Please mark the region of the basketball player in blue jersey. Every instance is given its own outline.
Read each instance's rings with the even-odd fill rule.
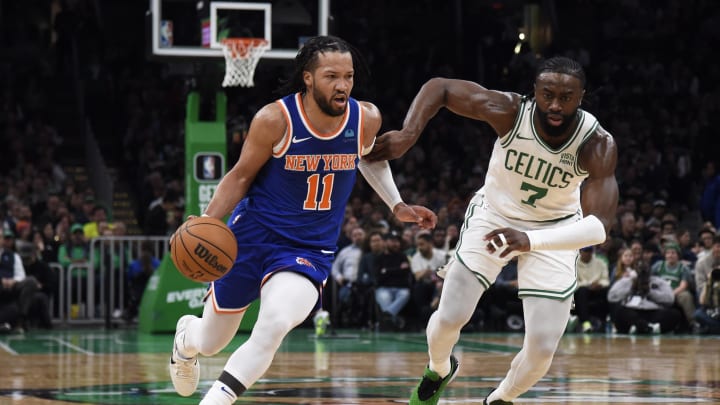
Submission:
[[[513,360],[506,376],[483,403],[494,405],[507,404],[528,390],[547,372],[570,315],[573,293],[576,288],[575,264],[579,248],[602,243],[614,221],[618,197],[618,186],[614,175],[617,158],[616,145],[612,137],[591,114],[579,108],[585,92],[585,73],[578,63],[568,58],[558,57],[546,60],[539,66],[534,83],[534,100],[514,93],[489,90],[473,82],[437,78],[429,80],[417,94],[406,116],[402,130],[390,132],[379,137],[369,160],[398,158],[413,145],[430,119],[443,107],[461,116],[487,122],[497,134],[484,185],[475,195],[469,204],[454,258],[447,264],[442,297],[438,308],[429,321],[427,328],[429,363],[421,380],[411,395],[410,405],[437,404],[441,393],[458,372],[458,360],[451,354],[461,329],[469,320],[481,295],[493,283],[503,266],[513,257],[518,256],[518,294],[523,300],[525,335],[523,347]]]
[[[337,37],[319,36],[307,41],[295,57],[295,71],[285,87],[290,94],[260,109],[254,117],[237,163],[223,178],[203,215],[220,218],[230,214],[228,224],[237,239],[238,255],[233,267],[224,277],[210,284],[202,317],[187,315],[179,318],[169,368],[175,389],[182,397],[195,393],[199,379],[198,353],[209,357],[223,349],[236,334],[245,310],[254,299],[261,298],[258,317],[248,340],[232,353],[218,379],[203,398],[201,404],[230,404],[265,373],[283,339],[289,331],[304,321],[319,304],[321,290],[329,275],[346,206],[359,169],[368,182],[401,221],[417,223],[422,228],[434,228],[437,218],[433,212],[423,207],[406,205],[401,199],[387,162],[366,163],[361,157],[371,151],[381,123],[381,114],[373,104],[351,98],[357,62],[363,61],[349,44]]]

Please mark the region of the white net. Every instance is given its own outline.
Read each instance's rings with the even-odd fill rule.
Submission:
[[[265,40],[260,38],[233,38],[222,41],[223,52],[226,63],[226,71],[222,86],[227,87],[235,86],[250,87],[254,86],[253,78],[255,69],[260,58],[269,47],[269,43]]]

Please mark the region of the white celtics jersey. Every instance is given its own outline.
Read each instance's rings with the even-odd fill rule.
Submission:
[[[524,100],[520,106],[519,113],[512,130],[496,140],[490,161],[484,187],[480,191],[493,209],[502,215],[509,218],[527,221],[551,221],[574,215],[580,211],[580,186],[588,173],[578,166],[578,150],[598,126],[597,119],[591,114],[578,109],[579,126],[565,144],[555,149],[546,144],[535,130],[533,123],[535,104],[534,100]]]

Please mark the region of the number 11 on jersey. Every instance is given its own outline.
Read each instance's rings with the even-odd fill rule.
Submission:
[[[306,198],[303,205],[303,209],[308,210],[327,210],[331,209],[331,199],[330,199],[332,192],[335,173],[324,175],[320,181],[320,175],[316,173],[309,176],[307,180],[308,188]],[[321,180],[322,182],[322,192],[319,202],[318,199],[318,193]]]

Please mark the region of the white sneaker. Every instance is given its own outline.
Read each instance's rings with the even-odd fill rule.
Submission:
[[[196,390],[199,383],[199,369],[198,356],[196,355],[191,358],[184,358],[178,351],[178,345],[184,342],[186,323],[196,317],[192,315],[185,315],[180,318],[177,323],[172,354],[169,364],[169,370],[174,388],[179,395],[186,397],[192,395]]]

